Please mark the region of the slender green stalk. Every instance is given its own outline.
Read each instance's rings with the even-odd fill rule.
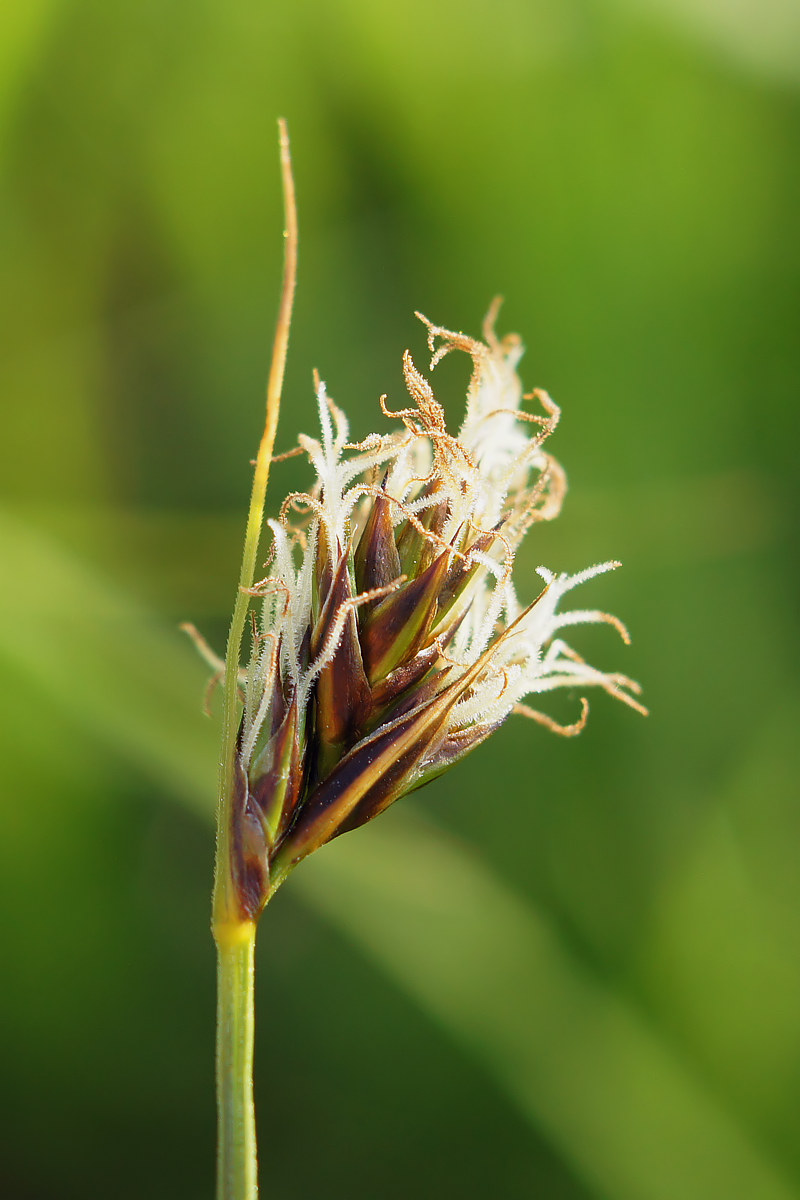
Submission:
[[[250,602],[263,521],[266,492],[278,420],[296,278],[297,246],[297,215],[286,122],[279,121],[282,177],[286,223],[283,284],[267,390],[265,424],[256,460],[238,589],[228,638],[223,695],[223,735],[221,755],[212,927],[218,955],[217,1094],[219,1132],[217,1200],[254,1200],[258,1192],[256,1146],[252,1077],[254,1020],[253,1009],[253,965],[255,926],[242,912],[234,885],[231,856],[231,831],[236,741],[240,712],[238,684],[242,640]]]
[[[255,1116],[253,1098],[254,995],[254,968],[255,924],[240,924],[238,938],[218,942],[217,1057],[216,1068],[218,1107],[218,1155],[217,1200],[257,1197],[258,1191]]]

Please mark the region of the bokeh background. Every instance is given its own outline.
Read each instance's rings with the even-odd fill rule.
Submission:
[[[565,412],[553,445],[572,486],[560,521],[535,531],[521,560],[520,593],[533,595],[537,563],[567,570],[619,556],[625,569],[589,585],[582,599],[623,615],[635,637],[628,650],[605,628],[572,639],[596,663],[642,679],[653,715],[646,721],[600,695],[582,738],[563,742],[518,718],[443,781],[307,862],[271,906],[259,940],[257,1084],[264,1190],[270,1200],[346,1197],[545,1197],[549,1200],[786,1200],[800,1195],[800,927],[796,508],[800,17],[791,0],[425,0],[421,2],[9,0],[0,35],[2,455],[0,668],[3,672],[0,1049],[0,1192],[11,1200],[212,1195],[214,964],[208,922],[218,718],[201,714],[207,671],[176,627],[190,618],[221,648],[233,594],[279,285],[282,223],[274,118],[284,114],[292,130],[301,222],[301,268],[279,449],[314,427],[311,369],[318,366],[360,436],[374,428],[379,393],[402,400],[401,351],[426,356],[414,310],[474,334],[494,293],[506,296],[499,326],[525,338],[524,383],[548,388]],[[448,358],[436,383],[456,423],[468,366]],[[275,470],[271,503],[305,478],[296,461]],[[553,711],[574,718],[578,697],[563,695]]]

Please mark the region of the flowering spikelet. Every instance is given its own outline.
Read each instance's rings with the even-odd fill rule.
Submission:
[[[254,918],[293,866],[323,843],[370,820],[395,800],[441,773],[483,741],[515,709],[562,734],[578,733],[586,721],[587,701],[576,724],[564,727],[521,701],[563,686],[598,686],[640,712],[637,684],[621,675],[601,672],[584,661],[559,635],[567,625],[606,622],[629,641],[623,623],[599,610],[559,610],[560,601],[575,586],[618,565],[608,561],[571,576],[539,569],[543,587],[531,604],[521,605],[511,581],[516,550],[531,524],[557,516],[565,490],[564,471],[543,447],[559,420],[559,409],[543,390],[524,397],[516,368],[523,351],[516,336],[497,340],[492,307],[481,342],[434,325],[426,320],[432,369],[448,352],[463,351],[473,360],[464,420],[457,435],[449,433],[443,409],[407,351],[403,361],[410,406],[383,414],[401,423],[395,432],[351,444],[347,419],[317,380],[320,438],[301,436],[299,444],[317,475],[311,490],[287,497],[278,520],[268,522],[274,540],[270,573],[255,589],[263,601],[245,681],[231,835],[234,880],[242,917]]]

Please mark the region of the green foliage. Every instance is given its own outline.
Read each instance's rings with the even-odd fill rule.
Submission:
[[[311,368],[317,365],[359,438],[371,430],[378,394],[402,404],[401,351],[425,357],[412,310],[474,334],[495,291],[507,296],[498,327],[527,341],[522,379],[548,389],[564,411],[553,452],[567,465],[572,489],[558,523],[536,528],[519,563],[534,595],[537,563],[562,571],[614,557],[626,565],[604,582],[602,606],[624,615],[635,640],[623,659],[608,631],[585,631],[579,646],[597,666],[621,667],[645,683],[649,721],[598,697],[582,737],[565,743],[522,721],[511,721],[460,770],[304,863],[272,905],[261,935],[256,1083],[269,1196],[495,1196],[560,1200],[758,1200],[799,1195],[800,1003],[795,621],[797,575],[788,540],[796,485],[794,392],[797,376],[796,45],[781,6],[739,5],[729,24],[718,6],[553,3],[338,5],[15,3],[3,17],[0,100],[0,316],[4,333],[2,619],[4,828],[0,880],[6,915],[0,1021],[7,1105],[0,1190],[11,1198],[209,1196],[213,1171],[213,949],[208,927],[217,728],[201,714],[205,673],[176,624],[192,619],[221,651],[235,583],[280,272],[281,220],[274,117],[285,114],[292,130],[301,220],[299,293],[278,450],[315,428]],[[445,362],[436,378],[456,428],[468,368]],[[301,462],[275,467],[271,498],[308,482]],[[575,719],[577,698],[566,696],[558,718]]]

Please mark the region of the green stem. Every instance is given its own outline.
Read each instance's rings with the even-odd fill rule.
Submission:
[[[233,794],[236,740],[239,722],[238,679],[241,656],[241,645],[250,602],[263,521],[267,486],[278,421],[296,279],[297,249],[297,215],[286,122],[280,121],[280,148],[286,219],[284,271],[280,307],[267,390],[265,424],[256,459],[239,581],[227,645],[223,694],[223,736],[220,766],[220,785],[217,818],[217,845],[213,907],[213,930],[239,924],[242,918],[232,881],[230,851],[231,800]]]
[[[286,219],[283,285],[267,390],[265,424],[256,459],[239,582],[228,640],[223,691],[223,723],[212,921],[218,956],[217,1063],[218,1154],[217,1200],[255,1200],[258,1193],[257,1163],[253,1084],[254,990],[253,985],[255,923],[237,893],[231,856],[236,743],[240,714],[238,691],[242,641],[249,607],[261,535],[268,479],[278,420],[296,278],[297,244],[297,215],[286,122],[279,121],[282,178]]]
[[[217,1200],[255,1200],[258,1192],[256,1137],[253,1090],[254,1004],[254,966],[255,924],[239,926],[240,937],[218,944],[217,1060],[218,1152]]]

